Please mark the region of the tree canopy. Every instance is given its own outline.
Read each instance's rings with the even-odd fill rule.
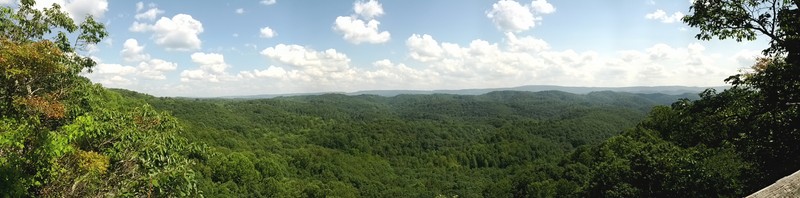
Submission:
[[[194,161],[189,156],[201,157],[205,155],[204,147],[192,144],[176,135],[181,130],[174,118],[166,114],[158,112],[142,102],[131,101],[90,82],[79,74],[92,68],[96,64],[93,60],[80,54],[82,48],[96,44],[107,36],[104,25],[93,20],[91,16],[81,23],[76,23],[63,12],[57,4],[43,10],[33,9],[33,0],[21,0],[17,7],[0,7],[0,85],[0,197],[84,197],[107,196],[193,196],[199,194],[191,165]]]
[[[758,34],[762,34],[770,39],[771,46],[764,51],[768,54],[797,53],[800,48],[800,39],[797,34],[800,29],[800,13],[799,9],[800,1],[796,0],[694,0],[690,8],[691,13],[683,18],[684,22],[690,26],[699,28],[700,32],[696,35],[696,39],[709,40],[715,37],[721,39],[731,38],[739,41],[756,39]]]

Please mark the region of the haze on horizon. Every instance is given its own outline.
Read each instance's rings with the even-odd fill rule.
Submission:
[[[41,8],[58,2],[77,21],[89,13],[106,24],[111,37],[84,52],[99,63],[87,77],[108,87],[123,88],[159,96],[216,96],[324,92],[350,92],[364,90],[426,90],[512,87],[524,85],[543,85],[609,87],[634,86],[721,86],[725,78],[749,67],[767,44],[767,39],[739,43],[732,41],[698,41],[693,37],[698,31],[683,24],[680,19],[689,9],[690,1],[632,0],[605,2],[583,2],[535,0],[466,1],[448,0],[416,2],[380,0],[333,1],[287,0],[236,1],[205,1],[201,3],[179,1],[45,0],[36,2]],[[0,4],[15,4],[13,0],[0,0]]]

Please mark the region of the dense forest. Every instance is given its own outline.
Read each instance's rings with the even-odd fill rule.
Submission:
[[[289,197],[311,196],[368,197],[433,197],[438,195],[468,197],[509,197],[530,185],[539,185],[532,191],[571,191],[575,189],[556,189],[579,185],[561,178],[565,169],[558,164],[566,154],[583,145],[596,144],[638,123],[653,106],[677,100],[681,96],[601,92],[579,95],[555,91],[535,92],[504,91],[475,96],[438,94],[430,95],[405,95],[386,97],[372,95],[350,96],[335,94],[252,100],[156,98],[123,90],[115,90],[126,97],[142,100],[158,109],[167,111],[182,121],[186,137],[193,142],[203,142],[219,150],[218,156],[200,162],[199,169],[204,177],[199,183],[206,196],[234,196],[239,195]]]
[[[759,35],[770,39],[770,46],[751,69],[725,79],[732,87],[725,90],[707,90],[696,96],[607,92],[573,94],[555,91],[531,92],[501,91],[469,96],[444,94],[383,96],[369,95],[350,96],[331,94],[246,100],[230,99],[160,98],[125,90],[107,89],[79,75],[97,63],[77,52],[108,37],[104,25],[89,18],[77,24],[56,6],[42,10],[32,8],[33,0],[21,0],[18,7],[0,7],[0,197],[446,197],[740,197],[751,193],[800,168],[800,75],[800,0],[731,1],[696,0],[683,22],[700,30],[697,39],[753,40]]]

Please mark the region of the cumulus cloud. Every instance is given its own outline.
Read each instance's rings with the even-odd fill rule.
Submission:
[[[148,24],[136,22],[128,29],[134,32],[153,32],[153,38],[158,45],[164,47],[168,50],[188,51],[200,49],[202,42],[199,38],[199,34],[204,31],[202,23],[194,19],[191,15],[185,14],[178,14],[170,18],[162,17],[154,24]]]
[[[240,14],[244,14],[245,12],[246,11],[242,8],[239,8],[235,10],[235,13]]]
[[[136,39],[127,39],[124,43],[120,54],[125,62],[132,63],[139,63],[134,66],[123,65],[119,64],[105,63],[97,58],[94,58],[96,62],[99,62],[98,66],[94,68],[92,73],[84,74],[94,81],[108,86],[128,88],[125,86],[143,82],[142,80],[166,80],[166,72],[174,71],[177,67],[177,63],[175,63],[160,59],[151,59],[149,54],[145,52],[145,46],[140,45]]]
[[[108,0],[40,0],[35,2],[34,8],[39,9],[49,8],[54,4],[59,4],[62,8],[71,18],[77,22],[83,21],[86,17],[90,15],[94,17],[95,19],[102,18],[108,10]]]
[[[278,34],[269,27],[265,27],[260,29],[260,37],[265,38],[271,38],[277,35]]]
[[[430,89],[429,84],[440,84],[441,82],[437,72],[423,69],[418,69],[412,68],[402,63],[394,63],[387,59],[384,59],[373,62],[372,64],[376,69],[362,72],[363,81],[369,84],[379,84],[389,86],[384,88],[395,89]]]
[[[450,88],[463,88],[493,86],[501,87],[528,84],[553,84],[583,86],[682,85],[718,85],[728,75],[735,72],[735,68],[731,68],[726,64],[721,64],[722,56],[708,53],[703,44],[695,43],[681,47],[677,47],[664,44],[656,44],[644,49],[619,51],[616,55],[604,56],[592,51],[558,50],[551,50],[545,41],[529,36],[520,36],[507,32],[504,43],[493,43],[478,39],[464,45],[437,41],[428,35],[412,35],[406,42],[410,58],[424,66],[424,70],[436,73],[439,81],[446,82],[444,86],[455,84],[462,86]],[[710,78],[720,80],[717,82],[709,82]]]
[[[137,40],[133,39],[128,39],[123,43],[123,48],[121,52],[121,56],[122,56],[124,61],[131,62],[135,62],[147,60],[149,59],[149,54],[144,53],[144,46],[139,45]]]
[[[104,75],[105,74],[109,74],[121,76],[135,73],[136,72],[136,68],[131,66],[125,66],[118,64],[99,64],[93,68],[93,73],[98,74]]]
[[[293,45],[279,44],[275,46],[267,48],[261,51],[262,55],[267,58],[278,64],[278,66],[272,65],[263,70],[242,71],[236,77],[248,79],[257,78],[267,78],[291,82],[292,84],[297,85],[309,86],[323,88],[329,88],[332,86],[352,86],[357,76],[358,72],[355,68],[350,66],[350,60],[346,55],[336,51],[335,49],[328,49],[323,51],[319,51],[299,45]]]
[[[342,34],[344,39],[354,44],[367,43],[384,43],[390,40],[390,33],[387,31],[379,31],[378,28],[380,22],[376,20],[370,20],[366,22],[360,19],[355,18],[348,16],[338,16],[335,22],[335,29]]]
[[[648,19],[653,20],[657,20],[663,23],[671,23],[680,22],[684,15],[682,12],[675,12],[670,15],[669,15],[664,11],[660,9],[658,9],[652,13],[645,14],[645,18]]]
[[[384,43],[390,40],[391,34],[387,31],[380,31],[379,28],[380,22],[373,18],[383,15],[384,12],[381,4],[373,0],[368,1],[356,1],[354,4],[353,9],[355,13],[353,16],[340,16],[336,18],[333,29],[337,32],[343,34],[343,38],[349,42],[354,44],[367,43],[377,44],[378,43]]]
[[[244,71],[240,72],[239,77],[251,78],[263,77],[268,78],[276,78],[281,79],[286,77],[287,73],[287,71],[281,67],[271,66],[264,70],[262,70]]]
[[[546,1],[547,0],[535,0],[531,2],[531,7],[534,12],[544,14],[550,14],[555,12],[556,10],[554,6]]]
[[[384,14],[384,11],[381,4],[377,1],[373,0],[368,0],[370,1],[358,1],[354,3],[354,7],[353,8],[355,13],[363,18],[368,20],[380,16]]]
[[[222,54],[212,53],[206,53],[196,52],[191,55],[191,61],[200,66],[196,69],[190,70],[185,70],[181,72],[180,76],[182,82],[194,81],[198,81],[219,82],[228,78],[228,73],[227,75],[226,69],[230,67],[224,60],[224,56]]]
[[[229,67],[229,65],[225,63],[223,54],[209,53],[208,54],[199,52],[197,53],[193,53],[191,56],[192,61],[200,65],[200,69],[207,71],[214,74],[221,74],[225,72],[225,69]]]
[[[86,75],[94,82],[100,83],[105,86],[116,87],[131,85],[135,82],[126,76],[135,73],[136,69],[137,68],[129,66],[125,66],[118,64],[110,64],[100,63],[95,66],[92,73]]]
[[[156,4],[150,4],[149,7],[150,7],[147,11],[139,13],[138,13],[133,17],[137,20],[141,20],[145,19],[150,21],[155,20],[157,16],[163,14],[164,12],[165,11],[159,9],[154,5]],[[137,12],[141,11],[144,7],[141,1],[140,3],[137,3]]]
[[[275,0],[263,0],[259,2],[262,4],[267,5],[272,5],[278,2]]]
[[[162,80],[166,79],[165,72],[173,71],[177,68],[177,64],[172,62],[167,61],[160,59],[152,59],[140,62],[137,68],[137,73],[141,76],[145,78],[158,80]]]
[[[410,49],[409,56],[414,59],[419,61],[426,62],[435,60],[441,57],[443,50],[439,45],[437,41],[433,39],[434,38],[426,34],[422,35],[414,34],[406,40],[406,46]]]
[[[492,9],[487,12],[486,16],[494,22],[498,29],[511,32],[519,32],[528,30],[534,27],[537,23],[542,20],[541,15],[554,13],[557,9],[545,0],[536,0],[529,4],[524,5],[514,0],[500,0],[492,5]]]
[[[334,49],[330,49],[323,51],[318,51],[297,45],[291,45],[279,44],[275,46],[267,48],[261,51],[261,54],[268,58],[283,64],[297,68],[310,68],[315,70],[328,71],[339,71],[348,68],[350,60],[346,55],[338,52]]]
[[[756,62],[756,58],[761,57],[764,55],[758,50],[749,50],[743,49],[733,55],[734,59],[737,63],[740,68],[748,68],[752,66]]]
[[[165,72],[173,71],[177,68],[177,64],[175,63],[159,59],[149,59],[141,62],[136,66],[130,66],[118,64],[100,63],[92,69],[92,73],[84,73],[85,76],[89,77],[92,81],[100,83],[106,86],[114,87],[131,88],[128,86],[145,83],[143,80],[162,80],[166,79]]]
[[[300,45],[280,44],[263,49],[260,54],[269,60],[262,68],[240,71],[233,75],[226,74],[229,69],[222,58],[205,54],[205,60],[193,56],[193,61],[202,66],[197,69],[184,71],[181,75],[187,81],[195,79],[201,82],[212,81],[215,76],[220,83],[196,84],[187,83],[186,86],[210,86],[220,88],[218,93],[228,93],[231,87],[237,87],[238,94],[260,94],[267,90],[274,92],[306,92],[349,91],[383,89],[455,89],[489,87],[508,87],[531,84],[555,84],[569,86],[643,86],[672,85],[713,86],[722,84],[722,79],[740,69],[737,62],[746,63],[753,55],[743,51],[734,56],[709,53],[707,47],[699,43],[680,46],[656,44],[643,48],[623,50],[602,54],[592,51],[564,50],[552,50],[547,42],[532,36],[507,33],[501,42],[491,42],[479,39],[464,44],[444,42],[425,34],[413,34],[406,41],[409,60],[398,62],[387,59],[378,59],[367,65],[356,65],[349,56],[335,49],[317,50]]]
[[[505,32],[506,40],[510,51],[519,52],[524,52],[528,51],[537,52],[550,49],[550,45],[544,40],[535,38],[530,36],[518,37],[513,33],[509,32]]]

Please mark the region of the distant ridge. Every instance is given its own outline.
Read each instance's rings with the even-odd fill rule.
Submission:
[[[371,90],[352,92],[348,93],[336,92],[308,93],[276,94],[249,95],[247,96],[229,96],[221,98],[242,98],[246,99],[265,98],[270,98],[292,96],[319,95],[334,93],[349,95],[375,95],[389,97],[405,94],[444,94],[467,95],[480,95],[495,91],[525,91],[534,92],[554,90],[577,94],[587,94],[593,92],[604,91],[623,92],[649,94],[658,93],[670,95],[695,94],[699,93],[709,88],[713,88],[719,91],[729,88],[728,86],[706,87],[676,86],[643,86],[621,87],[575,87],[547,85],[528,85],[524,86],[505,88],[467,89],[449,90]]]

